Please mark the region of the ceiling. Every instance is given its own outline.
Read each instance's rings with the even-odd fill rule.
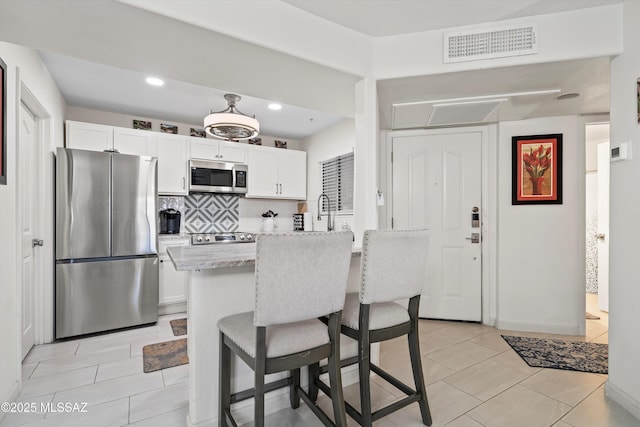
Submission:
[[[238,93],[244,97],[237,106],[241,111],[258,117],[262,134],[298,139],[308,136],[344,118],[353,116],[355,100],[353,88],[360,76],[274,50],[256,40],[240,39],[243,26],[232,20],[226,35],[202,18],[202,9],[210,8],[224,16],[222,6],[260,4],[254,0],[217,0],[195,2],[135,0],[95,0],[91,2],[60,0],[53,2],[0,0],[0,40],[36,47],[69,104],[94,109],[195,124],[200,124],[207,112],[225,109],[224,92]],[[378,82],[381,128],[394,128],[394,114],[406,114],[406,121],[396,128],[423,127],[424,103],[409,108],[394,106],[400,104],[559,89],[559,94],[508,96],[487,120],[507,120],[558,115],[605,113],[609,111],[609,58],[590,59],[385,80]],[[617,3],[623,0],[352,0],[331,1],[310,0],[269,0],[268,7],[276,13],[293,13],[369,38],[445,28]],[[148,86],[141,82],[149,74],[161,75],[167,83],[161,88]],[[570,92],[580,93],[577,98],[558,101],[556,95]],[[284,104],[282,111],[274,112],[266,107],[273,100]],[[270,23],[269,16],[261,16],[265,26]]]
[[[624,0],[349,0],[331,1],[309,0],[282,0],[285,2],[312,14],[369,36],[388,36],[477,24],[535,15],[539,15],[612,4],[620,3]]]

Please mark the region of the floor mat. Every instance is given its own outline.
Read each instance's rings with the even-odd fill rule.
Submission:
[[[147,345],[143,347],[143,371],[146,373],[186,364],[189,362],[187,351],[187,339],[184,338],[176,340]]]
[[[543,339],[502,335],[503,339],[510,345],[529,366],[607,374],[608,370],[608,345],[604,344],[548,339]]]
[[[585,319],[590,320],[599,320],[600,318],[599,316],[591,314],[592,313],[586,312],[585,317]]]
[[[188,334],[187,333],[187,320],[186,318],[182,318],[180,319],[175,319],[170,321],[170,325],[172,329],[174,336],[179,336]]]

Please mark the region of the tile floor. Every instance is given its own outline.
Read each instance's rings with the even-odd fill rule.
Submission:
[[[420,329],[422,353],[429,401],[435,426],[464,427],[491,426],[519,427],[530,426],[580,427],[640,427],[640,422],[604,396],[605,375],[528,367],[500,337],[503,331],[477,324],[437,321],[421,321]],[[86,413],[53,413],[7,414],[0,427],[24,425],[28,427],[57,426],[138,426],[169,427],[185,425],[188,400],[188,369],[186,365],[147,374],[142,373],[142,346],[174,338],[168,321],[184,315],[162,316],[155,326],[100,336],[34,347],[23,363],[23,391],[18,401],[32,403],[87,402]],[[381,348],[381,365],[410,384],[412,380],[406,345],[402,338],[383,344]],[[285,409],[269,415],[267,425],[277,427],[313,427],[321,425],[303,402],[298,410]],[[598,311],[593,297],[589,297],[588,312],[601,316],[601,320],[588,320],[586,337],[560,337],[607,343],[607,314]],[[376,426],[421,427],[418,405],[412,405],[377,422]],[[373,379],[372,396],[374,409],[400,398],[398,391],[378,379]],[[358,396],[357,384],[345,389],[346,400],[357,404]],[[320,397],[319,405],[329,410],[328,398]],[[559,337],[544,334],[519,334],[528,336]],[[349,418],[349,426],[358,425]]]

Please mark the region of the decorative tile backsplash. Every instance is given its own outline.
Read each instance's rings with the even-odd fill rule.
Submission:
[[[237,231],[239,226],[239,196],[235,195],[209,194],[191,194],[184,197],[159,197],[159,210],[171,208],[175,209],[181,212],[182,231],[189,233],[203,233],[218,232]]]
[[[184,220],[186,232],[198,233],[238,231],[239,215],[239,197],[235,195],[209,194],[191,194],[185,198]]]

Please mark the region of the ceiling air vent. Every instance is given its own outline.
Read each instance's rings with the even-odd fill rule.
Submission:
[[[537,27],[533,24],[523,24],[514,26],[496,28],[480,31],[469,31],[448,33],[444,35],[444,63],[449,63],[525,55],[538,53]]]

